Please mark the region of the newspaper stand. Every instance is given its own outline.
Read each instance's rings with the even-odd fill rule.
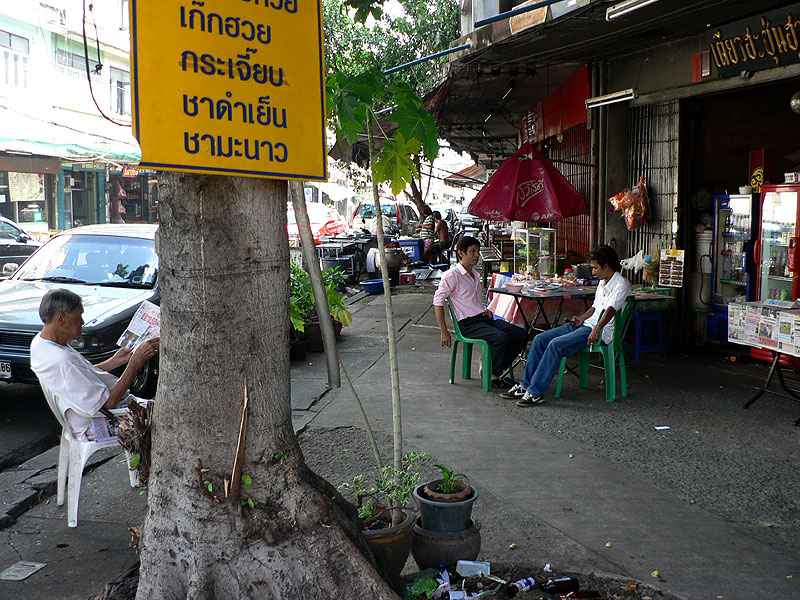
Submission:
[[[733,303],[728,304],[728,342],[758,348],[772,352],[772,361],[768,374],[760,390],[744,404],[744,408],[749,408],[758,398],[767,393],[800,402],[800,396],[788,387],[783,376],[781,361],[782,356],[800,357],[800,311],[792,301],[767,300],[763,302]],[[772,379],[777,373],[779,384],[785,393],[777,392],[769,389]],[[796,426],[800,425],[800,417],[795,422]]]

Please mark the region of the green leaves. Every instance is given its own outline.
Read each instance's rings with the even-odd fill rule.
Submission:
[[[348,76],[342,73],[330,73],[326,83],[327,102],[329,117],[333,119],[333,124],[336,130],[337,137],[344,137],[351,145],[356,139],[358,133],[362,132],[377,92],[385,89],[384,75],[378,71],[368,71],[356,76]]]
[[[432,598],[434,593],[438,587],[438,583],[433,579],[429,577],[421,578],[416,580],[406,596],[405,599],[415,599],[423,596],[426,598]]]
[[[242,474],[241,480],[246,489],[251,487],[253,482],[251,476],[247,474]]]
[[[376,20],[380,19],[382,15],[381,2],[377,2],[374,0],[347,0],[347,4],[356,10],[354,17],[355,21],[363,24],[370,15]]]
[[[390,91],[393,95],[397,107],[389,117],[391,121],[397,123],[399,132],[408,140],[419,140],[424,148],[425,155],[431,163],[438,154],[439,147],[438,140],[438,134],[433,116],[428,112],[421,99],[413,91],[407,83],[399,82],[390,86]]]
[[[141,455],[138,453],[131,456],[130,463],[129,462],[130,469],[136,469],[139,464],[141,460]]]
[[[411,182],[412,178],[417,176],[417,170],[411,156],[418,154],[422,146],[421,141],[414,139],[406,140],[403,134],[398,131],[394,141],[387,139],[373,167],[373,173],[377,182],[389,182],[393,193],[398,194]]]
[[[389,182],[393,193],[399,193],[418,176],[414,158],[422,152],[429,161],[434,160],[439,151],[438,134],[433,116],[429,113],[421,99],[408,84],[400,81],[390,84],[386,74],[372,69],[351,78],[339,72],[330,74],[327,81],[327,92],[329,113],[338,138],[343,138],[352,145],[364,129],[366,124],[375,121],[374,108],[383,105],[395,106],[388,119],[398,125],[393,139],[384,139],[382,148],[374,159],[373,175],[378,183]]]

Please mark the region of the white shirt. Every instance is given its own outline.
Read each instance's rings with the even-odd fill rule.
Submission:
[[[58,396],[60,406],[75,435],[80,438],[85,436],[87,430],[91,425],[91,419],[108,400],[110,389],[118,381],[117,377],[94,366],[76,350],[69,346],[64,346],[43,338],[39,332],[34,338],[31,344],[31,367],[42,385],[51,390]]]
[[[626,298],[632,294],[630,283],[618,272],[615,272],[607,282],[601,280],[596,291],[595,298],[593,304],[594,312],[583,324],[592,328],[598,323],[602,311],[609,307],[613,307],[617,314],[622,310],[626,302]],[[603,328],[601,339],[606,344],[612,343],[614,332],[614,319]]]

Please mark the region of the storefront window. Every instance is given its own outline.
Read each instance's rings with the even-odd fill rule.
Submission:
[[[110,69],[110,108],[119,115],[131,115],[130,96],[130,72],[112,66]]]
[[[10,210],[4,211],[4,215],[20,224],[26,230],[30,232],[46,232],[48,228],[46,213],[45,174],[8,172],[6,176],[8,182],[6,189],[8,193],[6,199]],[[4,188],[0,187],[0,195]]]
[[[29,54],[29,39],[1,30],[0,30],[0,68],[2,69],[1,80],[8,86],[23,88],[27,88],[27,78]]]

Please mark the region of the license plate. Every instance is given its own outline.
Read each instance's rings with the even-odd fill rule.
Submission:
[[[0,379],[11,379],[12,373],[11,363],[6,361],[0,361]]]

